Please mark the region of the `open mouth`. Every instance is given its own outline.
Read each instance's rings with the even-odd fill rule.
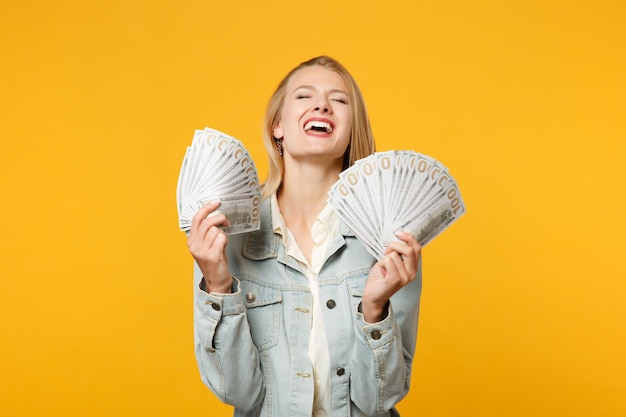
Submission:
[[[330,123],[321,121],[310,121],[305,124],[304,128],[305,132],[307,132],[311,131],[324,133],[328,134],[332,133],[333,129],[333,127]]]

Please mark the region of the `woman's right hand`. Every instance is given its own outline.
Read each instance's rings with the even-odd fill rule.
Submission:
[[[191,254],[202,272],[206,286],[206,292],[229,293],[231,292],[233,278],[229,271],[226,254],[227,236],[219,226],[230,227],[230,222],[224,214],[218,212],[212,213],[220,206],[220,201],[214,201],[203,206],[193,217],[190,231],[187,242]]]

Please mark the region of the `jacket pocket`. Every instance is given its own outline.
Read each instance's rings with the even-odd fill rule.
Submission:
[[[362,299],[364,289],[368,278],[368,274],[361,274],[347,279],[347,285],[348,291],[350,295],[350,300],[353,311],[356,311],[358,306]]]
[[[280,290],[273,288],[264,286],[253,282],[242,280],[241,285],[248,320],[253,341],[258,350],[262,351],[273,347],[277,344],[280,324],[281,320],[282,302],[282,294]]]

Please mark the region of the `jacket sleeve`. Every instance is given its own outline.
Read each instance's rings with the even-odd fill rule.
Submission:
[[[369,416],[384,415],[406,396],[410,386],[412,362],[416,344],[417,330],[421,290],[421,261],[415,280],[403,288],[391,298],[387,317],[378,323],[367,323],[361,313],[357,312],[355,324],[355,341],[350,363],[351,372],[350,393],[353,403],[365,414]]]
[[[194,271],[194,300],[195,350],[196,358],[202,380],[221,401],[243,411],[251,410],[263,400],[265,389],[260,368],[258,351],[252,341],[244,304],[238,281],[235,277],[231,294],[208,293],[204,291],[201,273],[196,265]]]

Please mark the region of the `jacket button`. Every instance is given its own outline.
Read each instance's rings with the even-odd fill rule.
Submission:
[[[339,367],[338,369],[337,367],[336,374],[339,376],[343,376],[345,373],[345,369],[341,367]]]
[[[254,302],[256,299],[256,295],[250,292],[246,294],[246,301],[250,303]]]
[[[371,335],[372,339],[377,340],[379,340],[380,339],[382,335],[380,331],[376,329],[374,329],[373,331],[372,329]]]
[[[327,308],[332,309],[336,307],[336,303],[333,299],[329,299],[326,304],[327,306]]]
[[[219,304],[217,303],[212,303],[211,305],[214,310],[216,311],[220,311],[221,308]]]

